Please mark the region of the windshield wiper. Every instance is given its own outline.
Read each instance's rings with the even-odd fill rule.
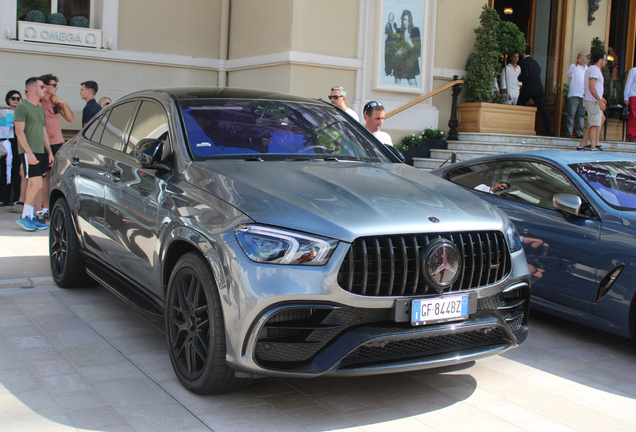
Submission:
[[[245,161],[263,161],[263,159],[259,156],[247,156],[245,159]]]

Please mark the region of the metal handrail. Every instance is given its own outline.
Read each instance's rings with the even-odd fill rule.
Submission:
[[[459,80],[459,79],[450,82],[443,86],[423,96],[418,98],[413,101],[408,103],[401,107],[385,115],[385,119],[390,117],[427,99],[441,92],[446,89],[451,87],[455,85],[464,83],[464,80]]]

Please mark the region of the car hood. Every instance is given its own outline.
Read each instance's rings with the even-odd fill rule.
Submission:
[[[218,160],[192,163],[184,174],[185,180],[236,207],[256,222],[324,235],[346,241],[353,241],[356,237],[368,235],[502,229],[502,219],[490,205],[457,186],[423,171],[404,164],[320,161],[256,161]]]

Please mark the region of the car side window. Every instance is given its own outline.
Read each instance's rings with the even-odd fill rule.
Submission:
[[[132,154],[137,145],[140,140],[148,138],[156,139],[160,138],[166,140],[168,137],[168,128],[167,117],[162,107],[155,103],[148,101],[143,101],[133,124],[126,151],[128,154]]]
[[[555,167],[546,163],[515,160],[498,162],[494,174],[495,182],[506,182],[510,186],[501,192],[501,197],[512,201],[525,203],[554,210],[553,198],[556,193],[566,193],[580,196],[579,192],[562,172]]]
[[[103,132],[104,126],[110,112],[97,117],[89,126],[84,132],[84,136],[88,139],[92,141],[99,142],[101,138]]]
[[[105,146],[116,150],[123,151],[125,144],[125,134],[127,126],[134,112],[137,102],[132,101],[112,108],[106,124],[105,123],[104,131],[99,142]]]
[[[475,189],[486,193],[494,184],[494,172],[497,165],[493,162],[487,163],[477,164],[469,166],[465,166],[449,172],[447,179],[454,183],[465,187],[469,189]]]

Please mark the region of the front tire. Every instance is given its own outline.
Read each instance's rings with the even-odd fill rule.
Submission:
[[[87,274],[84,260],[80,253],[80,244],[72,220],[71,213],[65,200],[59,198],[55,203],[51,212],[49,234],[50,264],[52,276],[57,285],[63,288],[73,288],[83,286],[90,286],[92,281]]]
[[[170,358],[174,371],[182,385],[194,393],[204,395],[236,391],[249,385],[251,379],[238,379],[226,361],[226,343],[223,313],[219,296],[211,269],[205,260],[197,252],[189,252],[180,258],[172,272],[168,285],[165,318],[166,332]]]

